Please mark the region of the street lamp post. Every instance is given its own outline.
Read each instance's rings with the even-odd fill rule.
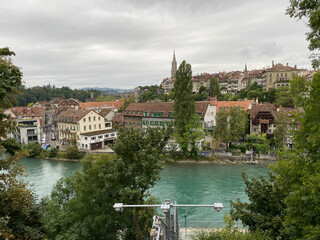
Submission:
[[[203,205],[187,204],[182,204],[170,203],[170,199],[166,199],[162,204],[146,205],[125,205],[122,203],[115,203],[113,207],[116,211],[121,212],[123,211],[123,208],[133,208],[160,207],[165,216],[166,221],[163,223],[159,216],[154,216],[153,227],[157,228],[158,232],[154,239],[157,240],[162,240],[160,235],[161,227],[163,228],[163,232],[164,236],[163,240],[179,240],[179,235],[178,212],[178,207],[213,207],[217,212],[221,211],[223,207],[222,203],[207,204]],[[175,212],[172,216],[170,212],[171,208],[175,208]]]

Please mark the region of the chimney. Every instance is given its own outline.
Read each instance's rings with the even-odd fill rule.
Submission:
[[[274,67],[274,60],[272,60],[272,67]]]
[[[288,63],[286,63],[286,66],[288,66]]]

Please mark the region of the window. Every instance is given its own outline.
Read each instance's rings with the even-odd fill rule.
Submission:
[[[84,131],[86,131],[86,126],[84,126]]]
[[[101,129],[101,124],[99,124],[99,129]]]
[[[114,137],[115,136],[114,132],[112,135],[111,133],[111,137]]]
[[[98,117],[98,121],[99,120],[102,118]]]
[[[94,129],[96,129],[96,124],[94,124]]]
[[[89,145],[85,144],[85,147],[88,148],[88,146]]]
[[[105,127],[111,127],[111,124],[109,123],[105,123]]]
[[[93,121],[97,120],[96,119],[95,115],[93,118]]]
[[[35,134],[36,133],[34,129],[28,129],[27,132],[27,134]]]
[[[105,135],[105,138],[108,138],[109,136],[109,134]]]
[[[97,137],[100,139],[104,137],[102,136]]]
[[[91,140],[95,140],[97,138],[95,137],[91,137]]]
[[[87,140],[87,137],[84,137],[85,140]]]
[[[88,117],[89,123],[91,121],[91,117]]]
[[[82,147],[84,147],[84,144],[82,144]]]
[[[83,122],[86,122],[86,118],[83,118]]]
[[[89,130],[91,130],[91,125],[89,125]]]
[[[153,121],[150,121],[150,125],[153,125]]]

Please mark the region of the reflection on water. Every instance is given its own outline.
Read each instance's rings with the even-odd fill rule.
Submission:
[[[161,179],[157,185],[149,191],[162,202],[168,197],[172,203],[175,201],[179,204],[212,204],[216,202],[222,202],[225,208],[219,213],[212,209],[204,208],[179,208],[179,218],[183,227],[184,225],[184,215],[187,215],[187,226],[221,226],[224,215],[228,213],[230,209],[229,200],[235,201],[238,197],[241,201],[248,199],[244,192],[244,186],[241,175],[244,170],[249,176],[267,176],[268,167],[249,165],[224,165],[202,164],[174,164],[165,167],[161,174]],[[39,197],[39,199],[49,194],[57,180],[67,176],[77,171],[81,170],[81,164],[76,162],[64,162],[48,160],[31,159],[27,158],[20,161],[24,168],[28,170],[28,174],[27,181],[33,184],[33,189]]]
[[[50,194],[50,192],[55,184],[60,178],[68,176],[72,174],[76,171],[81,170],[81,164],[77,162],[64,162],[60,161],[44,160],[28,158],[25,158],[20,160],[21,165],[26,169],[28,174],[27,181],[32,184],[32,188],[40,199]]]

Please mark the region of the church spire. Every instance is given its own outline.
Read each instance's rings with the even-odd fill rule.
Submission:
[[[175,55],[175,49],[173,52],[173,58],[171,72],[171,78],[175,78],[175,76],[177,69],[177,63]]]
[[[245,68],[244,72],[247,72],[247,63],[245,63]]]

